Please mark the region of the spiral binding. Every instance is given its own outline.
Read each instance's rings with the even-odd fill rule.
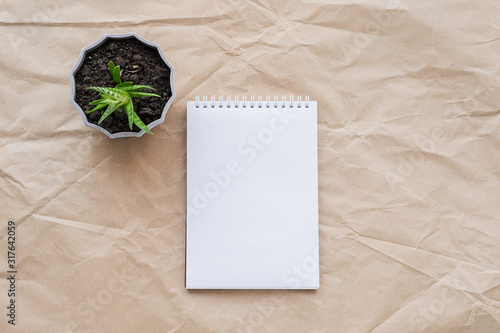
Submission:
[[[258,96],[257,102],[252,95],[248,101],[246,96],[243,96],[241,101],[239,100],[239,96],[235,96],[233,101],[231,96],[227,96],[225,101],[223,96],[219,96],[218,101],[216,100],[216,96],[211,96],[210,101],[208,100],[208,96],[203,96],[203,100],[200,100],[200,96],[196,96],[195,101],[195,108],[232,108],[230,107],[238,108],[294,108],[309,107],[309,96],[304,97],[306,98],[302,102],[302,96],[297,96],[296,102],[293,95],[290,95],[288,101],[285,94],[284,96],[283,94],[280,102],[277,94],[271,102],[271,96],[267,96],[264,102],[262,96]]]

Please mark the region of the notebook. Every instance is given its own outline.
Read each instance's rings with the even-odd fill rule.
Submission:
[[[186,289],[319,289],[317,139],[317,102],[291,98],[287,100],[274,98],[241,100],[206,98],[202,100],[189,101],[187,105],[187,215],[186,238]]]

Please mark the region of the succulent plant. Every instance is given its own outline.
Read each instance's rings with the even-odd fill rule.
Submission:
[[[114,88],[108,87],[87,87],[99,93],[101,98],[88,104],[95,105],[95,108],[89,111],[86,111],[87,114],[100,110],[102,115],[97,124],[99,124],[114,111],[125,112],[128,117],[130,130],[135,123],[140,129],[149,134],[153,134],[152,133],[143,122],[134,110],[133,105],[132,98],[156,97],[160,97],[159,95],[151,93],[142,92],[141,90],[146,89],[154,90],[154,88],[144,85],[134,85],[132,81],[122,82],[120,75],[120,66],[115,66],[111,60],[108,64],[110,73],[116,85]]]

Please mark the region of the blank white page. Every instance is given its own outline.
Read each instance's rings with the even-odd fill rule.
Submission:
[[[188,102],[187,111],[187,219],[186,242],[186,289],[319,289],[318,230],[317,120],[317,102],[303,102],[262,102],[260,108],[258,102]]]

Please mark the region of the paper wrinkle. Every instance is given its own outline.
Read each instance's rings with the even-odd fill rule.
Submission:
[[[66,21],[48,22],[38,21],[12,22],[0,21],[0,26],[12,27],[21,26],[39,27],[48,28],[50,27],[55,28],[62,27],[83,28],[92,27],[97,24],[101,27],[109,28],[113,28],[117,25],[133,27],[139,25],[161,25],[194,26],[198,26],[201,24],[209,24],[224,20],[226,19],[224,15],[217,15],[219,16],[205,17],[193,17],[165,18],[138,20],[111,20],[94,22],[96,21]]]
[[[424,264],[419,268],[409,260],[412,256],[418,255],[427,257],[437,262],[442,258],[449,267],[457,267],[455,270],[448,273],[447,277],[459,279],[465,285],[459,289],[463,291],[468,291],[478,293],[483,293],[500,285],[500,269],[492,265],[491,267],[486,265],[468,261],[433,252],[426,250],[392,242],[385,240],[377,239],[365,236],[359,236],[354,239],[360,242],[376,251],[381,253],[400,263],[409,267],[437,281],[442,274],[441,269],[445,269],[444,267],[434,270],[428,269]],[[399,249],[399,251],[389,249],[385,250],[380,247],[385,246],[394,247]],[[470,275],[464,275],[464,270],[475,278],[470,281],[466,281]],[[402,252],[411,250],[411,254],[408,254],[408,260]],[[486,279],[488,274],[493,276]]]
[[[252,0],[250,0],[248,4],[254,5],[254,8],[269,19],[269,21],[274,23],[278,20],[283,20],[283,16],[281,16],[276,12],[272,10],[273,6],[270,2],[266,1]],[[247,15],[241,15],[244,17]],[[266,2],[266,4],[262,3]]]
[[[387,329],[393,327],[405,327],[405,332],[419,332],[426,331],[421,327],[413,327],[407,324],[411,324],[411,318],[417,314],[422,313],[422,305],[424,305],[425,307],[429,292],[439,286],[437,282],[436,282],[426,286],[400,303],[398,309],[387,316],[375,327],[368,332],[377,333],[381,333],[386,332]],[[439,301],[439,298],[432,298],[429,302]],[[430,326],[425,324],[426,328]],[[424,308],[423,311],[428,310]]]
[[[173,333],[180,332],[180,329],[185,326],[186,321],[191,318],[188,317],[186,318],[176,326],[173,328],[167,331],[166,333]]]
[[[21,188],[24,190],[28,189],[18,180],[11,175],[4,171],[5,170],[0,170],[0,177],[5,180],[11,184],[17,189]],[[8,186],[3,186],[2,184],[2,188]],[[19,192],[22,192],[20,189]]]
[[[371,333],[384,332],[384,325],[389,322],[393,319],[399,317],[403,312],[406,307],[410,304],[411,304],[414,299],[414,295],[413,295],[407,299],[402,303],[401,304],[399,309],[397,309],[384,318],[379,319],[380,323],[375,326],[367,331]]]
[[[463,296],[471,301],[472,306],[466,323],[472,326],[474,324],[470,324],[470,320],[478,308],[483,310],[498,323],[498,313],[496,313],[493,304],[486,304],[471,293],[470,291],[463,289],[463,281],[455,278],[448,274],[438,280],[429,285],[428,285],[402,302],[397,310],[384,319],[379,325],[369,332],[379,332],[378,328],[380,328],[380,332],[384,332],[386,328],[384,325],[394,320],[393,324],[397,324],[402,321],[404,322],[416,315],[414,314],[422,313],[422,305],[421,301],[427,297],[431,290],[446,288],[458,291]],[[435,296],[430,300],[430,304],[439,304],[439,302],[453,302],[457,301],[457,298],[448,293],[441,292],[436,294],[432,292]],[[409,331],[413,332],[419,332],[422,330],[416,329]],[[392,325],[387,326],[391,327]]]
[[[484,311],[484,312],[498,324],[496,328],[500,330],[500,322],[498,313],[491,305],[487,305],[483,302],[469,293],[466,293],[465,296],[471,301],[471,305],[472,309],[470,311],[469,317],[467,320],[467,326],[473,327],[476,322],[475,318],[479,309]],[[496,332],[495,330],[491,332]]]
[[[57,199],[61,195],[67,191],[75,185],[84,179],[91,175],[90,171],[83,176],[79,179],[74,181],[67,186],[59,189],[56,193],[51,196],[52,190],[49,190],[43,193],[38,195],[37,201],[44,201],[39,203],[32,207],[28,213],[17,218],[16,223],[21,224],[32,216],[37,215],[34,213],[39,211],[49,203]],[[106,159],[101,161],[96,165],[88,171],[93,170],[100,165],[106,161]]]
[[[500,113],[500,109],[496,109],[496,110],[489,111],[485,110],[475,110],[466,115],[460,115],[456,117],[462,118],[481,117],[489,117],[498,116]]]
[[[46,205],[49,202],[56,199],[61,195],[70,189],[76,184],[79,183],[86,178],[90,177],[91,173],[92,169],[93,170],[100,165],[106,161],[104,160],[89,170],[89,172],[84,175],[77,180],[74,181],[70,184],[64,187],[57,189],[56,193],[53,193],[53,190],[50,189],[38,195],[37,201],[41,201],[44,200],[45,202],[36,206],[32,211],[32,212],[37,211],[42,207]]]
[[[55,223],[66,226],[77,228],[84,230],[89,231],[100,234],[107,235],[119,238],[127,238],[130,234],[129,232],[122,230],[89,223],[58,218],[51,216],[47,216],[36,214],[32,214],[33,217],[45,221]]]

